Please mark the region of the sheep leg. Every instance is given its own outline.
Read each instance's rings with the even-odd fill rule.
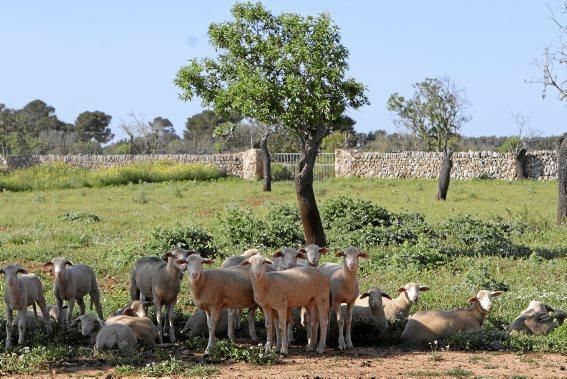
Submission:
[[[311,351],[315,350],[317,338],[316,334],[318,326],[317,318],[314,312],[316,311],[315,307],[309,307],[309,313],[312,315],[304,319],[309,320],[309,324],[307,326],[307,333],[308,343],[305,351]],[[302,314],[303,311],[307,312],[306,308],[302,308]]]
[[[276,347],[275,351],[279,353],[281,350],[281,331],[279,327],[279,318],[276,310],[272,310],[272,318],[273,322],[272,323],[272,327],[275,331],[276,341]]]
[[[208,344],[205,351],[205,355],[209,354],[214,347],[216,343],[216,337],[215,332],[217,323],[221,313],[222,309],[220,311],[215,308],[211,308],[209,312],[207,312],[207,319],[209,335]]]
[[[319,303],[317,306],[318,318],[315,322],[315,325],[319,324],[320,330],[320,336],[319,345],[317,351],[319,354],[323,354],[325,350],[326,341],[328,325],[328,316],[329,312],[327,312],[328,307],[328,303]],[[317,338],[317,333],[318,329],[316,326],[314,327],[315,331],[314,334],[315,342],[316,344]],[[315,318],[313,314],[313,318]]]
[[[239,330],[240,330],[241,326],[241,311],[240,309],[236,309],[235,312],[235,320],[234,329]]]
[[[348,303],[347,306],[347,311],[345,325],[346,323],[345,334],[346,349],[352,349],[353,347],[351,336],[352,314],[353,312],[354,302],[352,303]]]
[[[102,307],[100,300],[100,292],[98,288],[95,288],[90,294],[91,306],[91,310],[92,308],[93,303],[94,304],[96,312],[99,318],[102,320],[104,319]]]
[[[258,339],[256,332],[255,323],[256,306],[254,306],[248,309],[248,322],[249,334],[253,342],[256,342]]]
[[[6,318],[6,335],[5,348],[10,348],[12,344],[11,343],[12,334],[13,318],[13,311],[8,305],[5,310]]]
[[[273,317],[271,309],[267,308],[262,308],[264,314],[266,330],[267,334],[267,341],[265,345],[265,354],[268,354],[270,352],[273,345],[273,337],[274,339],[273,330]]]
[[[83,298],[77,298],[76,302],[79,307],[79,315],[81,316],[85,314],[86,312],[86,308],[85,303]]]
[[[293,324],[294,324],[292,311],[294,310],[292,308],[288,308],[287,317],[287,339],[289,344],[290,344],[294,343],[293,332]]]
[[[279,322],[279,327],[281,338],[281,348],[280,350],[281,354],[288,355],[289,346],[287,338],[287,320],[288,308],[286,307],[277,310],[278,314]]]
[[[63,300],[57,297],[56,299],[57,311],[57,323],[60,327],[63,323]]]
[[[68,300],[68,307],[67,311],[66,324],[67,330],[71,330],[71,327],[73,310],[75,303],[75,298],[71,298],[69,299]],[[60,309],[61,315],[62,313],[62,306]]]
[[[162,309],[162,304],[160,300],[155,295],[154,300],[154,307],[156,315],[158,332],[159,338],[159,344],[163,344],[163,330]]]
[[[227,335],[230,340],[233,341],[235,340],[234,332],[235,326],[235,316],[237,312],[235,309],[228,309],[228,326]]]
[[[36,301],[40,308],[43,318],[44,323],[46,327],[48,334],[51,334],[52,330],[51,326],[51,322],[49,313],[47,310],[46,302],[42,292],[41,292],[37,301]],[[34,309],[35,307],[35,302],[34,304]]]
[[[23,306],[21,306],[18,312],[17,320],[18,322],[18,330],[19,334],[18,339],[18,344],[22,345],[23,344],[24,344],[25,331],[26,323],[26,319],[27,307]]]
[[[173,300],[172,302],[168,304],[168,309],[167,316],[168,314],[169,331],[168,331],[170,343],[175,343],[176,340],[175,336],[174,325],[174,307],[176,303]]]
[[[339,302],[334,302],[332,306],[332,309],[336,314],[338,330],[338,349],[342,351],[343,350],[345,349],[344,329],[344,320],[341,309],[341,303]]]

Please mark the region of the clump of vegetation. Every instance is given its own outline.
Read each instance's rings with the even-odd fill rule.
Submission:
[[[170,359],[159,362],[152,362],[143,367],[138,367],[130,365],[124,365],[116,367],[116,373],[119,375],[139,375],[149,377],[176,376],[196,376],[201,377],[214,375],[219,371],[213,366],[207,366],[191,363],[187,363],[172,357],[168,358]]]
[[[184,226],[178,224],[172,228],[168,228],[158,227],[152,231],[150,240],[146,246],[146,249],[156,254],[161,254],[170,249],[178,246],[187,249],[192,249],[204,257],[212,257],[218,255],[218,250],[214,243],[213,236],[205,230],[195,225]]]
[[[509,291],[509,285],[494,278],[490,270],[491,266],[488,262],[473,262],[470,270],[466,274],[464,278],[464,283],[473,291],[477,291],[481,289],[496,291]]]
[[[58,162],[54,163],[33,166],[28,168],[20,169],[7,173],[0,173],[0,190],[19,191],[78,188],[85,187],[101,187],[115,185],[122,185],[130,183],[175,181],[182,180],[193,180],[200,181],[217,179],[221,177],[221,170],[216,166],[197,163],[180,163],[163,160],[165,161],[135,163],[118,167],[105,168],[90,170]]]
[[[64,214],[59,217],[61,221],[75,222],[79,222],[87,224],[92,223],[100,222],[101,221],[100,217],[95,214],[91,212],[85,211],[76,211],[74,212],[68,212]]]
[[[265,353],[263,345],[253,346],[239,346],[228,340],[222,340],[217,342],[209,357],[209,360],[214,363],[235,362],[243,361],[249,363],[257,365],[270,365],[277,364],[280,360],[279,355],[274,352]]]
[[[39,372],[46,371],[50,365],[62,360],[67,356],[67,349],[62,346],[37,346],[33,347],[18,347],[11,351],[0,354],[0,375],[28,375],[35,374]]]

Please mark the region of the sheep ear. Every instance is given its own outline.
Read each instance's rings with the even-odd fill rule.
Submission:
[[[26,269],[22,268],[18,268],[17,273],[26,274],[28,274],[28,271]]]
[[[326,247],[321,247],[320,249],[319,247],[319,252],[320,254],[324,254],[328,253],[329,249]]]
[[[74,266],[72,262],[67,260],[65,263],[65,265],[72,266]]]
[[[555,309],[550,306],[546,304],[544,304],[545,309],[549,312],[555,312]]]
[[[123,315],[128,316],[135,317],[137,316],[136,312],[132,309],[130,308],[126,308],[122,313]]]
[[[361,299],[365,298],[369,296],[369,294],[370,293],[366,292],[362,294],[361,294],[359,298]]]
[[[398,287],[397,293],[399,294],[406,291],[406,288],[404,287],[400,287],[399,289]]]
[[[283,256],[283,252],[282,254],[281,250],[279,250],[275,252],[272,256],[272,258],[276,258],[281,257]]]
[[[250,264],[249,260],[247,259],[240,263],[240,266],[245,266]]]
[[[71,327],[75,327],[78,326],[79,322],[81,321],[81,317],[76,318],[71,324]]]
[[[368,259],[369,258],[369,254],[366,252],[363,251],[359,252],[358,256],[362,258]]]
[[[383,293],[382,291],[381,296],[390,300],[392,300],[391,296],[384,292]]]
[[[296,255],[297,258],[305,259],[306,258],[304,249],[302,252],[300,249]]]
[[[214,260],[206,258],[204,259],[203,259],[202,263],[207,264],[213,264],[214,262]]]
[[[273,264],[273,262],[271,260],[267,259],[265,259],[264,264]]]
[[[472,303],[470,304],[477,302],[478,302],[478,300],[476,296],[471,297],[468,301],[468,303]]]
[[[429,291],[430,289],[429,287],[425,286],[420,286],[419,289],[421,292]]]
[[[165,253],[162,258],[164,261],[168,261],[168,258],[173,256],[173,253],[170,251],[169,251]]]
[[[335,256],[338,257],[344,257],[345,255],[343,251],[340,251],[336,253]]]
[[[43,270],[50,271],[52,269],[53,265],[53,263],[51,262],[45,262],[42,267],[45,269]]]
[[[194,250],[188,250],[187,252],[187,256],[195,254],[199,254]]]
[[[490,296],[492,297],[496,297],[501,295],[505,292],[501,291],[491,291]]]

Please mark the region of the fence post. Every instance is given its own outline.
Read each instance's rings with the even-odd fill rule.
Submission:
[[[243,178],[250,180],[261,180],[263,177],[263,160],[262,155],[260,149],[250,149],[242,153],[243,167]]]

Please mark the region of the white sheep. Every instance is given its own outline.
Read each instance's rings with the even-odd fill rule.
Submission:
[[[328,248],[324,247],[320,247],[316,244],[312,244],[305,247],[298,250],[298,251],[303,253],[306,257],[305,259],[301,258],[297,259],[297,266],[310,267],[318,267],[321,255],[328,253]]]
[[[429,287],[424,286],[414,283],[407,283],[404,287],[400,287],[397,291],[399,295],[394,299],[387,299],[383,300],[384,313],[389,322],[393,322],[408,319],[410,310],[413,305],[417,304],[421,292],[429,291]]]
[[[565,318],[565,312],[557,310],[550,306],[539,301],[531,301],[526,309],[522,311],[518,317],[512,322],[509,328],[512,334],[523,333],[531,335],[546,335],[559,326],[561,326]]]
[[[388,323],[384,311],[383,304],[383,300],[387,299],[391,300],[391,297],[380,288],[374,287],[363,293],[355,302],[353,309],[353,320],[374,325],[378,329],[383,331],[388,328]],[[341,311],[346,312],[346,306],[344,303],[341,307]]]
[[[154,305],[156,314],[159,337],[159,343],[163,344],[163,337],[164,321],[162,317],[162,306],[167,303],[167,317],[169,324],[169,339],[171,343],[175,343],[174,318],[174,309],[181,286],[181,280],[184,272],[187,266],[186,258],[191,254],[197,254],[193,251],[190,251],[177,247],[165,253],[163,259],[158,257],[145,257],[138,260],[131,274],[130,287],[130,294],[131,300],[152,301]]]
[[[5,275],[6,285],[4,292],[4,297],[6,317],[6,337],[5,348],[11,347],[11,343],[13,322],[13,311],[18,310],[17,322],[18,326],[18,344],[23,344],[26,326],[26,315],[28,306],[33,305],[34,313],[37,318],[37,314],[36,303],[40,308],[45,325],[49,333],[51,332],[51,326],[44,296],[42,283],[36,275],[30,274],[23,268],[17,265],[10,264],[0,270]],[[18,273],[23,274],[18,277]]]
[[[198,309],[204,310],[207,314],[209,335],[207,347],[204,354],[208,354],[215,345],[216,341],[216,326],[221,314],[223,308],[240,309],[249,308],[249,327],[250,335],[253,340],[257,339],[255,328],[255,310],[257,306],[254,301],[254,293],[248,275],[247,270],[239,266],[231,267],[223,269],[217,269],[203,270],[203,264],[212,264],[213,260],[204,258],[197,254],[187,257],[187,267],[190,287],[193,300]],[[230,325],[233,321],[229,320]]]
[[[337,323],[339,332],[338,341],[339,350],[350,349],[353,347],[351,337],[352,315],[354,304],[359,295],[359,286],[357,278],[357,273],[359,265],[359,258],[369,258],[367,253],[351,246],[344,251],[336,253],[336,257],[343,257],[343,264],[325,263],[318,267],[327,277],[330,281],[331,285],[331,311],[334,311],[337,317]],[[341,303],[346,303],[346,317],[342,318]],[[346,323],[346,329],[343,336],[343,327]]]
[[[494,291],[480,290],[475,296],[469,299],[470,306],[466,308],[438,311],[424,311],[418,312],[410,317],[401,336],[401,339],[409,343],[418,344],[432,341],[449,337],[461,331],[473,331],[480,330],[488,313],[489,313],[493,305],[491,298],[502,295],[502,291]]]
[[[271,261],[259,255],[255,255],[240,264],[241,266],[250,265],[249,276],[252,284],[255,302],[262,308],[266,320],[267,340],[264,351],[269,352],[273,344],[273,330],[272,326],[275,319],[278,319],[278,326],[275,331],[280,333],[281,347],[280,351],[283,355],[288,353],[287,328],[287,319],[291,308],[306,306],[309,312],[311,332],[310,343],[306,349],[313,350],[317,339],[314,335],[319,325],[321,330],[319,345],[317,349],[318,354],[324,352],[328,322],[330,283],[326,276],[316,268],[308,267],[297,267],[282,271],[267,272],[266,265],[272,265]]]
[[[80,315],[85,315],[85,304],[83,298],[87,293],[90,297],[91,310],[94,303],[99,318],[103,318],[102,307],[100,301],[100,291],[96,279],[96,275],[93,269],[87,265],[81,264],[73,265],[72,262],[64,258],[54,258],[51,262],[47,262],[43,265],[47,270],[52,268],[55,276],[54,287],[54,293],[57,304],[57,323],[62,326],[64,316],[66,316],[66,324],[69,330],[71,327],[71,319],[76,301],[80,310]],[[68,307],[66,315],[63,313],[63,301],[68,301]]]
[[[275,252],[272,257],[273,266],[276,270],[280,271],[299,266],[298,265],[298,258],[305,259],[305,255],[303,251],[288,247],[284,247],[284,248]]]
[[[126,325],[133,331],[137,339],[143,341],[145,344],[153,346],[158,338],[159,334],[156,327],[146,315],[143,302],[138,301],[132,301],[122,312],[122,314],[110,316],[106,319],[107,324],[114,323]]]
[[[88,336],[91,344],[94,344],[94,349],[95,353],[104,350],[119,350],[135,348],[137,342],[136,337],[131,328],[125,325],[117,323],[106,323],[94,315],[86,314],[80,316],[70,325],[74,327],[80,323],[80,329],[83,336]]]

